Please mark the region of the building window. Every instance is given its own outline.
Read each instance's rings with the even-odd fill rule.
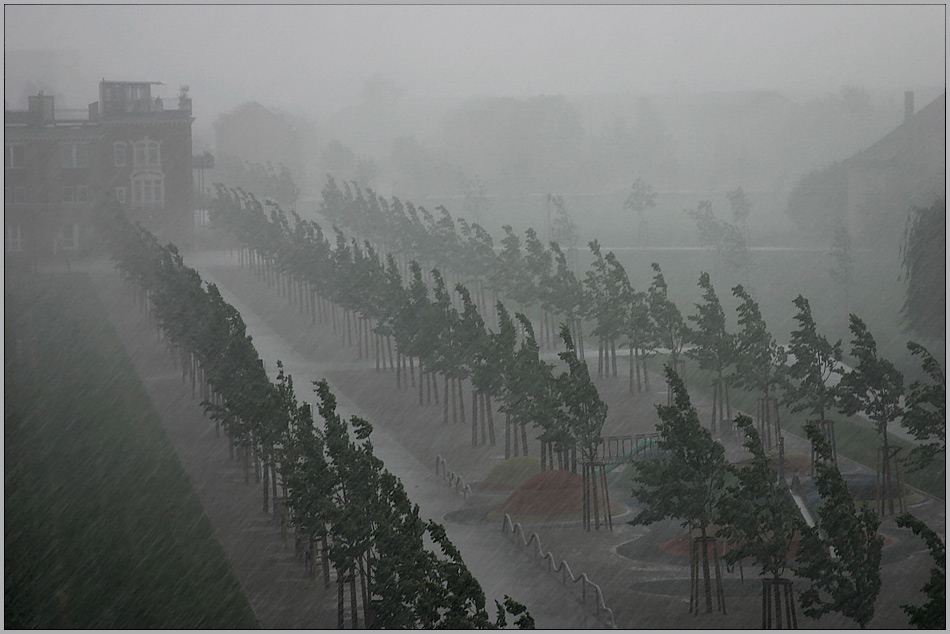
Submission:
[[[71,223],[62,227],[54,242],[54,251],[60,251],[64,250],[73,251],[78,250],[79,244],[79,225],[76,223]]]
[[[161,164],[160,149],[160,142],[146,139],[135,143],[133,147],[133,157],[135,166],[157,166]]]
[[[62,145],[62,167],[67,168],[83,168],[87,167],[88,161],[88,143],[68,143]]]
[[[75,202],[74,194],[74,190],[72,186],[64,186],[62,189],[62,202],[65,203],[70,204]]]
[[[13,144],[5,144],[5,168],[10,169],[22,169],[25,165],[24,159],[25,149],[25,145]]]
[[[22,252],[23,248],[23,243],[20,226],[16,225],[11,226],[7,225],[5,228],[5,251],[9,253],[16,252]]]
[[[121,167],[126,165],[126,148],[125,143],[116,143],[114,146],[114,165],[117,167]]]
[[[17,186],[13,188],[13,200],[14,204],[26,204],[26,194],[24,186]]]
[[[76,185],[76,202],[83,204],[88,203],[88,186],[84,185]]]
[[[133,204],[142,205],[163,205],[164,201],[163,190],[163,176],[152,174],[145,174],[133,178]]]
[[[208,209],[196,209],[194,213],[195,215],[195,228],[199,229],[202,228],[210,226],[210,215]]]
[[[115,194],[117,202],[125,204],[126,200],[126,187],[116,187]]]

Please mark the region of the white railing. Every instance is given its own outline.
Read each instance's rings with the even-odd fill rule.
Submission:
[[[435,468],[437,477],[440,472],[440,467],[444,477],[455,490],[466,498],[473,493],[471,488],[460,475],[448,469],[445,461],[441,455],[437,455]]]
[[[616,629],[612,610],[606,606],[600,586],[590,581],[585,572],[576,577],[571,570],[569,565],[564,559],[557,565],[552,553],[543,551],[539,535],[534,531],[526,540],[524,529],[520,523],[513,523],[507,512],[503,517],[502,533],[506,534],[510,531],[512,535],[520,535],[522,545],[526,547],[535,544],[534,555],[543,562],[547,563],[549,570],[556,574],[560,573],[561,581],[563,585],[567,586],[569,581],[573,583],[581,582],[582,596],[582,602],[586,607],[587,603],[588,585],[593,590],[592,595],[594,599],[594,604],[598,617],[604,617],[607,624],[612,629]]]

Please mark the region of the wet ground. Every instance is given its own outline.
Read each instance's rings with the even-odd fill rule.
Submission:
[[[443,405],[418,406],[416,389],[396,389],[394,373],[377,370],[373,359],[359,359],[355,347],[345,346],[330,324],[313,323],[312,317],[243,270],[227,252],[186,254],[186,263],[220,286],[223,296],[240,311],[270,374],[275,375],[277,358],[294,378],[298,399],[314,402],[308,381],[328,378],[344,413],[361,415],[374,424],[373,445],[388,469],[399,477],[425,517],[439,518],[490,598],[509,594],[527,605],[542,628],[591,628],[604,626],[582,602],[578,584],[565,585],[534,558],[535,547],[518,546],[517,538],[502,534],[500,524],[479,520],[480,508],[495,502],[483,496],[461,497],[434,471],[437,454],[468,482],[477,482],[504,459],[504,443],[471,445],[471,426],[460,421],[443,424]],[[261,513],[259,487],[245,484],[241,465],[229,459],[226,440],[214,436],[213,426],[205,418],[141,311],[129,311],[131,293],[106,262],[94,267],[94,277],[123,340],[164,417],[173,440],[264,627],[336,627],[336,592],[308,579],[290,545],[283,543],[276,522]],[[760,623],[760,584],[750,569],[723,570],[727,614],[688,615],[689,561],[659,548],[682,531],[673,521],[640,528],[616,521],[612,531],[586,532],[577,523],[525,526],[526,534],[536,533],[556,561],[566,560],[576,576],[583,572],[603,589],[604,599],[620,628],[757,628]],[[923,600],[917,589],[925,582],[931,560],[922,542],[886,519],[881,532],[894,541],[884,552],[884,587],[870,628],[904,628],[908,622],[898,605]],[[656,421],[653,403],[667,400],[661,378],[652,376],[652,395],[628,396],[626,377],[598,380],[598,388],[611,407],[606,434],[651,432]],[[910,510],[943,534],[946,503],[921,495]],[[832,615],[815,622],[799,614],[799,627],[852,627],[851,622]],[[786,434],[786,452],[807,452],[806,441]],[[872,469],[841,460],[844,472],[873,473]],[[737,440],[723,439],[730,456],[742,452]],[[617,484],[611,494],[626,503],[629,495]],[[711,405],[698,396],[693,403],[701,413]]]

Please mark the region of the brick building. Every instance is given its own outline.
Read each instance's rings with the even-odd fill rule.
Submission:
[[[27,111],[5,110],[5,157],[4,184],[5,254],[43,257],[65,251],[83,251],[94,242],[94,210],[110,196],[121,204],[133,222],[140,222],[162,240],[190,246],[193,235],[192,108],[185,87],[176,101],[151,97],[155,82],[101,81],[99,86],[99,100],[81,111],[57,110],[52,96],[41,94],[29,97]],[[165,107],[165,101],[172,101],[173,108]]]

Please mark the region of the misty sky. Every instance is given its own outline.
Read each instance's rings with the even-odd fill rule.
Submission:
[[[179,84],[189,84],[197,108],[228,109],[251,98],[278,107],[334,109],[357,101],[364,81],[376,73],[393,80],[413,99],[474,96],[770,89],[785,91],[835,91],[845,84],[895,91],[945,84],[945,10],[943,6],[447,6],[5,6],[5,49],[68,49],[77,52],[81,74],[94,83],[78,102],[94,101],[97,79],[158,80],[169,85],[163,96],[173,97]]]

